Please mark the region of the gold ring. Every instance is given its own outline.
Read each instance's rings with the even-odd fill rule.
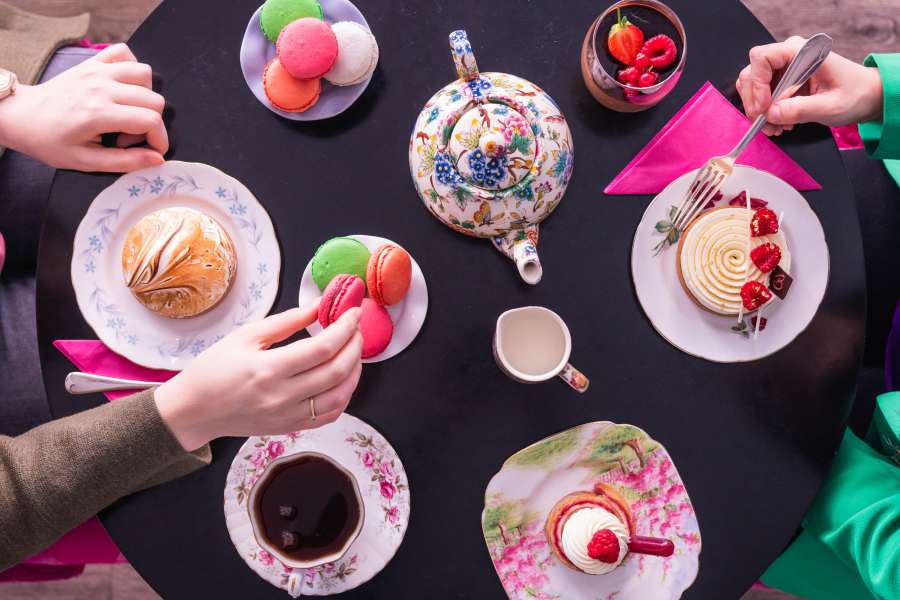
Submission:
[[[317,416],[315,405],[315,397],[311,397],[310,399],[309,397],[309,404],[311,420],[316,422]]]

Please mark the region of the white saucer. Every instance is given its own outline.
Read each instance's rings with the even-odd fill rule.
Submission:
[[[776,214],[784,213],[784,231],[791,255],[792,286],[784,300],[776,298],[762,311],[768,327],[755,339],[732,330],[738,318],[718,315],[699,308],[683,289],[677,271],[677,246],[667,246],[658,256],[654,256],[654,247],[663,237],[654,226],[667,216],[671,206],[678,206],[697,170],[686,173],[668,185],[648,206],[636,230],[632,251],[632,274],[638,300],[656,330],[669,342],[686,353],[712,361],[727,363],[753,361],[770,355],[785,347],[806,329],[816,313],[826,290],[829,273],[829,253],[821,223],[803,196],[787,183],[771,174],[748,166],[736,165],[733,173],[724,183],[722,206],[744,189],[749,189],[751,197],[763,198]]]
[[[71,277],[79,308],[86,321],[109,348],[139,365],[150,368],[183,370],[195,356],[242,324],[262,319],[272,307],[278,289],[281,255],[269,214],[242,183],[209,165],[169,160],[163,165],[124,174],[94,199],[75,233]],[[183,319],[170,319],[151,312],[136,300],[124,284],[121,259],[125,236],[135,223],[149,213],[175,205],[193,208],[212,216],[227,232],[235,246],[238,268],[230,290],[217,306],[199,316]]]
[[[224,514],[229,535],[242,559],[262,578],[275,586],[287,590],[292,596],[309,595],[319,596],[341,593],[365,583],[382,570],[393,557],[403,540],[410,516],[410,493],[404,468],[394,449],[380,433],[360,419],[344,413],[334,423],[315,429],[279,436],[250,437],[243,445],[235,457],[228,473],[224,493]],[[327,455],[351,471],[356,478],[363,498],[366,517],[361,533],[342,558],[336,562],[309,569],[289,569],[271,555],[261,549],[255,539],[250,521],[247,500],[251,488],[270,461],[280,456],[287,456],[304,451],[315,451]]]
[[[409,290],[405,298],[398,305],[386,306],[394,325],[393,337],[389,345],[382,353],[367,359],[363,359],[364,364],[378,362],[394,357],[405,349],[414,341],[424,322],[428,308],[428,296],[427,287],[423,273],[416,261],[411,256],[412,268],[412,277]],[[299,292],[299,306],[306,306],[321,296],[321,292],[312,278],[312,259],[307,264],[302,276]],[[346,236],[360,241],[371,251],[386,243],[402,247],[394,242],[385,238],[366,235],[351,235]],[[321,332],[322,328],[317,321],[307,328],[308,333],[313,336]]]
[[[364,93],[371,80],[371,76],[358,84],[347,86],[336,86],[322,78],[320,97],[314,106],[303,112],[288,112],[277,108],[268,100],[263,87],[263,74],[266,66],[276,55],[275,47],[261,31],[259,21],[262,5],[253,14],[247,26],[242,42],[240,53],[240,62],[245,81],[256,98],[272,112],[287,119],[299,121],[311,121],[325,119],[338,115],[350,107]],[[343,21],[355,22],[370,30],[365,18],[355,5],[348,0],[320,0],[326,22],[331,24]]]

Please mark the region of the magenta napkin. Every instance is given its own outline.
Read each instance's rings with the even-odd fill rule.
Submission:
[[[83,372],[116,377],[139,380],[164,382],[178,373],[174,371],[152,369],[141,367],[113,352],[102,342],[95,340],[55,340],[53,345]],[[135,393],[135,390],[122,390],[104,393],[110,401]]]
[[[739,111],[710,83],[706,82],[693,96],[614,179],[603,191],[607,194],[657,194],[672,181],[686,172],[700,167],[709,157],[728,153],[746,132],[751,122]],[[821,185],[764,134],[758,134],[736,162],[772,173],[799,190],[821,189]]]

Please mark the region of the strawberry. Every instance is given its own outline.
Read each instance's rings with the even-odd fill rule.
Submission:
[[[779,264],[781,257],[781,250],[775,243],[765,243],[758,246],[751,251],[750,257],[754,264],[758,267],[761,272],[766,273],[770,272]]]
[[[641,74],[638,80],[638,87],[649,87],[657,83],[659,79],[659,74],[651,69]]]
[[[651,67],[650,57],[642,52],[638,52],[635,56],[634,65],[636,67],[641,71],[644,71]]]
[[[615,563],[618,559],[620,551],[618,539],[614,532],[607,528],[596,532],[593,536],[588,545],[587,550],[589,556],[594,559],[606,563]]]
[[[767,208],[762,208],[757,210],[751,219],[750,225],[751,237],[762,236],[777,233],[779,229],[777,215],[771,210]]]
[[[617,76],[617,80],[621,83],[633,85],[637,84],[638,80],[642,73],[632,65],[618,71]]]
[[[746,207],[746,192],[742,191],[729,201],[729,206],[736,207]],[[760,198],[750,197],[750,209],[756,210],[767,206],[768,202]]]
[[[668,36],[663,34],[659,34],[647,40],[640,49],[640,52],[647,56],[652,67],[658,70],[664,69],[674,63],[677,55],[677,49],[673,40]]]
[[[609,51],[616,60],[626,65],[633,65],[635,56],[642,46],[644,42],[644,34],[638,27],[634,25],[625,17],[621,13],[620,9],[617,9],[617,21],[610,29],[608,37],[607,44]]]
[[[755,310],[770,300],[772,296],[771,292],[760,282],[753,280],[745,283],[742,287],[740,293],[745,310],[750,311]]]

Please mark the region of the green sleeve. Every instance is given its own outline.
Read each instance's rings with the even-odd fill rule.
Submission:
[[[871,54],[865,60],[864,64],[869,67],[878,67],[881,76],[883,85],[883,112],[881,120],[860,123],[858,129],[867,151],[872,158],[883,159],[900,159],[900,53],[896,54]]]

